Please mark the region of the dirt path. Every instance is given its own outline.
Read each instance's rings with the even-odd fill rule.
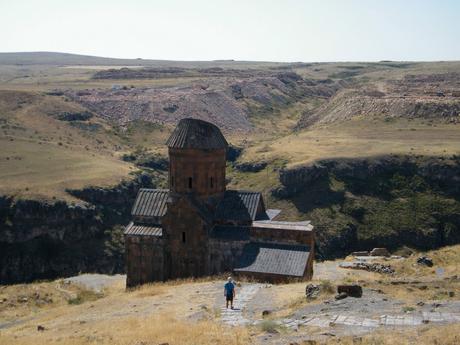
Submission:
[[[237,326],[248,325],[254,321],[247,319],[243,313],[247,308],[249,303],[255,296],[264,285],[263,284],[249,283],[244,283],[238,290],[234,302],[234,309],[227,308],[224,306],[221,307],[221,319],[223,323],[232,326]]]

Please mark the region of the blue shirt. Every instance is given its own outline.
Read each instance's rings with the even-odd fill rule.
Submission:
[[[226,295],[229,296],[233,296],[234,286],[235,285],[231,282],[227,282],[224,287]]]

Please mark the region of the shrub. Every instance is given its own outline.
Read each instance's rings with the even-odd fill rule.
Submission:
[[[260,327],[262,331],[272,333],[277,332],[277,326],[278,326],[276,322],[272,320],[265,320],[260,323]]]

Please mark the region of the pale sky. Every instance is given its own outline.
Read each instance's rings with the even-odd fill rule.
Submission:
[[[52,51],[111,57],[186,60],[208,60],[221,59],[283,61],[367,61],[390,60],[460,60],[460,0],[286,0],[188,0],[122,0],[0,0],[0,52],[37,51]]]

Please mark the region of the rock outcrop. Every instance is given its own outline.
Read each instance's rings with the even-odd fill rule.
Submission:
[[[6,284],[24,282],[40,279],[48,279],[73,275],[84,272],[118,273],[124,271],[124,264],[121,257],[115,258],[107,256],[107,242],[110,238],[113,228],[119,225],[124,225],[129,221],[130,209],[139,188],[153,186],[154,182],[148,175],[141,175],[137,178],[110,189],[98,188],[88,188],[69,192],[80,199],[80,203],[70,203],[63,201],[15,200],[11,197],[0,197],[0,284]]]
[[[310,165],[280,170],[280,186],[271,191],[275,198],[290,200],[306,219],[311,219],[317,230],[318,258],[328,258],[344,256],[353,251],[361,251],[370,248],[384,246],[390,250],[394,250],[404,245],[422,250],[427,250],[446,245],[460,243],[460,159],[456,156],[449,157],[382,156],[369,158],[322,160]]]

